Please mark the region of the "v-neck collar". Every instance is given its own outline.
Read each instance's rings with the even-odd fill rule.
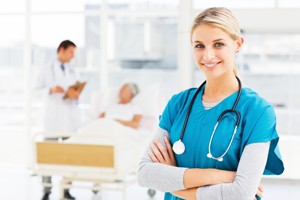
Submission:
[[[205,86],[201,89],[201,90],[198,95],[199,97],[197,97],[198,101],[200,101],[200,106],[201,110],[209,112],[210,111],[212,111],[216,109],[220,106],[222,106],[222,105],[227,103],[229,100],[231,103],[233,98],[234,100],[235,101],[236,96],[237,98],[238,91],[235,92],[224,98],[223,100],[219,101],[219,103],[213,107],[209,109],[206,110],[203,105],[202,101],[202,97],[204,92]],[[234,103],[233,102],[231,107],[232,107]],[[243,88],[240,89],[243,90]],[[200,97],[200,99],[198,98]]]

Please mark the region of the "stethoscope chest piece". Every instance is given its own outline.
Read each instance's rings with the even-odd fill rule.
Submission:
[[[180,140],[176,141],[173,145],[173,147],[172,147],[174,152],[178,155],[179,155],[183,154],[185,150],[185,146],[183,142]]]

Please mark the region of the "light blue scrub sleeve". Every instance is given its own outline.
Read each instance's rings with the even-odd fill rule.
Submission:
[[[275,112],[272,106],[268,104],[260,115],[257,110],[254,108],[249,118],[247,123],[253,125],[245,125],[245,128],[243,134],[242,142],[244,146],[255,143],[264,142],[270,142],[270,146],[268,156],[267,163],[264,171],[264,175],[278,175],[283,173],[284,167],[279,150],[278,144],[279,138],[278,134],[276,130],[276,117]]]
[[[164,192],[170,192],[184,189],[183,179],[186,168],[176,167],[158,163],[154,163],[151,159],[149,155],[149,151],[151,151],[150,144],[140,162],[139,167],[137,179],[139,185],[145,187],[157,190]],[[165,148],[166,146],[164,140],[165,136],[169,137],[169,133],[165,130],[159,128],[154,138],[158,139]]]

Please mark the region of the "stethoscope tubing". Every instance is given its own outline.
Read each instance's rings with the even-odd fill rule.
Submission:
[[[209,143],[208,148],[208,157],[219,161],[223,161],[223,158],[227,153],[230,148],[240,122],[240,114],[236,109],[236,107],[239,101],[241,94],[242,89],[242,85],[240,79],[236,76],[239,86],[238,94],[232,108],[224,111],[219,116],[215,126],[214,127]],[[231,138],[230,142],[225,151],[221,156],[217,158],[212,155],[211,152],[211,144],[217,128],[219,124],[223,117],[226,113],[234,113],[237,117],[234,130]],[[191,101],[189,105],[185,120],[183,126],[178,142],[175,143],[174,144],[179,143],[180,143],[180,145],[183,149],[182,153],[183,153],[185,148],[183,143],[182,141],[185,131],[188,121],[194,102],[197,96],[202,89],[206,83],[206,81],[204,81],[198,88],[193,96]]]
[[[202,89],[206,83],[206,81],[204,81],[198,88],[193,96],[189,106],[188,109],[185,120],[183,126],[180,136],[180,140],[182,141],[183,137],[188,121],[193,105],[196,98],[199,93]],[[241,95],[241,88],[242,88],[240,79],[236,76],[237,81],[238,79],[239,87],[238,94],[233,106],[232,109],[223,111],[219,117],[217,123],[218,121],[219,123],[223,116],[224,115],[228,112],[233,112],[237,114],[236,126],[238,126],[238,125],[240,121],[240,116],[239,112],[236,111],[236,107]]]

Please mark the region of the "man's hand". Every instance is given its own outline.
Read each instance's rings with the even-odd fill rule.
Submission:
[[[103,112],[99,114],[98,118],[104,118],[105,116],[105,112]]]
[[[63,93],[64,93],[64,89],[62,87],[58,86],[54,86],[53,88],[50,88],[50,94]]]
[[[68,98],[75,100],[79,98],[79,91],[72,87],[70,88],[69,88],[66,94]]]

